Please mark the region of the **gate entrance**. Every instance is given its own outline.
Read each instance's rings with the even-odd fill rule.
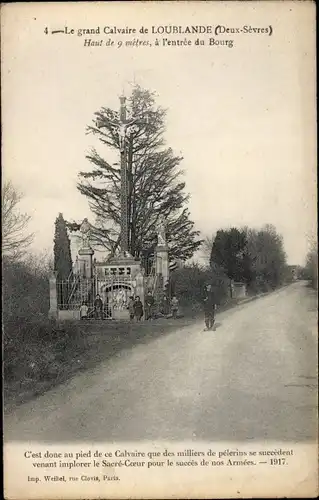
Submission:
[[[116,280],[111,280],[113,281],[107,283],[103,282],[96,288],[100,290],[100,295],[104,304],[104,309],[106,313],[106,317],[110,319],[129,319],[129,315],[128,306],[130,296],[134,294],[133,287],[131,283],[125,282],[120,282]]]
[[[57,287],[58,307],[60,311],[73,311],[73,316],[80,315],[80,306],[85,303],[88,307],[88,319],[129,319],[128,305],[130,296],[135,295],[135,282],[128,276],[111,276],[104,278],[82,279],[78,277],[71,281],[65,281],[57,282]],[[96,310],[94,304],[97,295],[99,295],[103,303],[102,310]]]

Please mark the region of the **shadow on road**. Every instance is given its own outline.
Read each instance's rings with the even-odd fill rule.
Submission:
[[[221,325],[222,327],[222,323],[218,322],[217,321],[214,325],[213,331],[216,331]]]

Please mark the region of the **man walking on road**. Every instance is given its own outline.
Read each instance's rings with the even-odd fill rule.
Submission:
[[[212,330],[214,325],[215,320],[215,316],[216,302],[215,295],[213,290],[212,285],[208,284],[205,288],[204,296],[203,300],[204,304],[205,324],[206,326],[205,330]]]

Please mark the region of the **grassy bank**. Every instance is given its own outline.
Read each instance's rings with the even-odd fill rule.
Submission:
[[[4,354],[4,408],[6,413],[11,411],[15,406],[27,401],[43,393],[50,388],[67,381],[78,372],[86,370],[115,355],[122,350],[141,343],[145,343],[159,336],[173,332],[177,327],[183,327],[192,323],[195,319],[183,317],[177,320],[169,319],[160,319],[150,322],[135,324],[111,321],[91,322],[69,322],[57,323],[49,321],[40,321],[10,322],[5,325]]]

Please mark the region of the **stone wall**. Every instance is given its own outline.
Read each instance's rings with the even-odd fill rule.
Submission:
[[[238,298],[236,299],[245,298],[247,295],[247,288],[245,283],[244,283],[234,282],[236,283],[232,283],[232,298]]]

